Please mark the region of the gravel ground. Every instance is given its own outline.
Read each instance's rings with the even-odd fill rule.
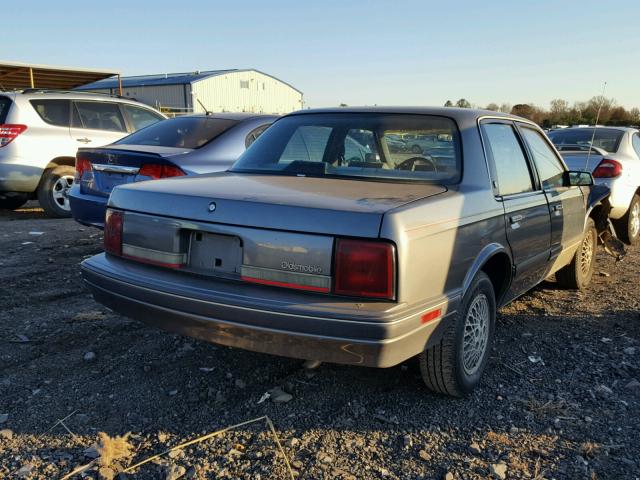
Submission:
[[[101,250],[102,233],[67,220],[46,219],[36,206],[0,216],[0,478],[57,479],[95,458],[99,431],[113,437],[131,433],[124,441],[103,440],[98,446],[103,466],[98,459],[83,473],[88,478],[176,479],[181,478],[289,478],[287,466],[265,422],[260,420],[163,456],[126,475],[117,473],[132,463],[218,429],[268,415],[297,478],[447,478],[638,478],[640,474],[640,288],[640,249],[632,250],[621,265],[600,253],[594,285],[585,293],[555,289],[552,282],[545,283],[499,312],[496,343],[482,385],[469,398],[455,400],[435,395],[425,389],[413,363],[382,370],[324,364],[306,371],[300,361],[229,349],[158,331],[112,313],[94,302],[80,279],[79,261]],[[282,390],[261,403],[262,394],[277,387]]]

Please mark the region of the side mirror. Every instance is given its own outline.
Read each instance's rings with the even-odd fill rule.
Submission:
[[[564,186],[590,186],[594,184],[594,181],[591,173],[583,171],[567,171],[564,175]]]

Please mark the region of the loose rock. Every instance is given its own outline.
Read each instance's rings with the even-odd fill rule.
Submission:
[[[495,464],[491,464],[491,473],[497,478],[501,480],[507,479],[506,478],[507,468],[507,465],[503,463],[499,463]]]
[[[96,356],[97,355],[93,352],[91,351],[84,353],[83,359],[86,361],[91,361],[95,360]]]

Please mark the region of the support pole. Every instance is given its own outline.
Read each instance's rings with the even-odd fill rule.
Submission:
[[[34,80],[33,69],[32,67],[29,67],[30,80],[30,84],[31,88],[35,88],[35,84]]]
[[[119,73],[118,76],[118,80],[119,96],[123,96],[122,83],[121,75]]]

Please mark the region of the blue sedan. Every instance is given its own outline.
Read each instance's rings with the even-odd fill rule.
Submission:
[[[110,193],[116,186],[136,182],[178,176],[202,174],[226,170],[277,117],[275,116],[244,113],[224,113],[182,116],[159,122],[136,132],[112,144],[103,147],[79,149],[76,158],[76,170],[74,182],[69,194],[72,217],[82,224],[103,228],[106,208]]]

